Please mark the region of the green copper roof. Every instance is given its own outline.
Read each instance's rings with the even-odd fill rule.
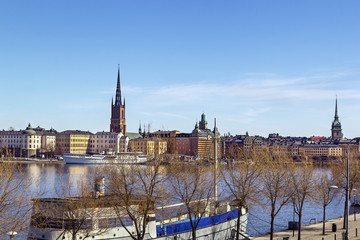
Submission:
[[[29,122],[27,129],[22,132],[24,134],[31,135],[35,135],[36,133],[31,126]]]

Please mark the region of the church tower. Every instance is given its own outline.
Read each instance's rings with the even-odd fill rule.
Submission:
[[[334,140],[341,140],[342,138],[342,133],[341,124],[339,120],[337,106],[337,97],[336,99],[335,110],[335,114],[334,119],[332,123],[331,134],[331,139]]]
[[[203,113],[201,116],[201,121],[199,123],[199,129],[202,130],[206,130],[207,128],[207,124],[208,124],[205,118],[205,114]]]
[[[120,67],[118,67],[117,86],[116,91],[115,104],[112,99],[111,108],[111,115],[110,132],[123,133],[121,134],[126,135],[126,128],[125,107],[125,97],[123,103],[122,100],[121,94],[120,77]]]

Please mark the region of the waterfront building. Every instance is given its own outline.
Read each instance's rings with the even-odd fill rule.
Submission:
[[[199,125],[196,121],[195,127],[191,133],[178,133],[175,140],[176,146],[176,151],[178,154],[195,156],[198,160],[207,159],[211,159],[214,154],[214,133],[216,133],[218,137],[217,139],[218,143],[217,146],[219,154],[221,149],[220,138],[220,134],[216,128],[214,132],[207,128],[207,123],[205,114],[203,113],[199,122]]]
[[[193,155],[192,149],[191,146],[191,133],[180,133],[176,135],[176,153],[189,156]]]
[[[90,151],[92,152],[106,154],[116,154],[120,152],[126,152],[127,150],[127,145],[128,141],[127,137],[122,134],[123,133],[110,132],[106,132],[102,131],[104,132],[98,132],[95,134],[91,135],[90,140]]]
[[[158,130],[158,131],[151,133],[149,133],[149,137],[154,138],[158,138],[162,140],[167,142],[167,153],[171,154],[175,154],[176,152],[176,135],[180,133],[180,132],[175,130],[171,131],[162,131]],[[141,125],[139,128],[139,132],[141,133]]]
[[[85,154],[89,152],[91,152],[90,143],[90,139],[93,134],[92,133],[87,131],[73,130],[65,130],[67,131],[60,132],[56,134],[56,152],[59,154],[67,153],[80,154]]]
[[[52,128],[49,130],[45,130],[45,129],[38,126],[38,127],[33,129],[37,134],[41,136],[41,147],[39,151],[40,154],[44,156],[53,156],[55,152],[56,146],[56,131]]]
[[[316,157],[341,157],[342,155],[342,149],[339,145],[331,144],[306,144],[304,145],[299,147],[299,153],[301,156]]]
[[[36,131],[32,128],[30,122],[26,129],[17,131],[13,130],[4,131],[0,131],[0,148],[5,149],[11,152],[13,156],[18,157],[29,157],[36,156],[42,148],[42,135],[46,132],[44,128],[43,131],[39,131],[40,127],[37,128]],[[49,145],[53,139],[48,140]],[[46,143],[47,138],[44,135],[45,140]]]
[[[117,84],[115,100],[115,104],[112,98],[111,109],[111,115],[110,132],[121,133],[126,136],[126,128],[125,107],[125,97],[123,101],[122,100],[121,92],[120,77],[120,68],[118,68]]]
[[[338,141],[342,139],[343,137],[341,125],[341,122],[339,121],[338,112],[337,103],[337,99],[336,97],[335,112],[334,119],[332,123],[331,132],[331,139],[335,141]]]
[[[144,137],[146,138],[141,138],[133,139],[129,140],[129,151],[132,152],[141,152],[145,154],[154,156],[155,155],[160,155],[166,153],[167,149],[167,142],[158,138],[154,138]]]

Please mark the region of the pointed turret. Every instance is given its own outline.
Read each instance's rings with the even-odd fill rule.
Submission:
[[[331,129],[332,135],[332,139],[335,140],[341,140],[342,138],[342,133],[341,122],[339,120],[337,104],[337,96],[336,98],[335,107],[335,111],[334,120],[333,120]]]
[[[336,98],[335,111],[334,121],[335,120],[339,121],[338,120],[338,116],[337,103],[337,96]]]
[[[138,132],[141,136],[142,132],[141,125],[141,121],[140,120]]]
[[[116,91],[115,106],[120,106],[122,105],[121,92],[120,77],[120,64],[118,67],[117,85]]]

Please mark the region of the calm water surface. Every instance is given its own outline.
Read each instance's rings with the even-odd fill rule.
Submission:
[[[59,197],[61,194],[61,186],[65,184],[72,183],[72,191],[76,191],[76,185],[81,179],[85,179],[87,175],[93,173],[101,167],[98,165],[61,165],[39,164],[30,164],[24,165],[24,169],[27,176],[39,179],[39,184],[32,184],[30,191],[35,192],[43,192],[42,197]],[[256,236],[269,232],[270,226],[270,220],[269,213],[261,207],[257,205],[252,205],[249,210],[248,229],[249,235]],[[275,220],[275,230],[277,231],[287,229],[288,225],[288,221],[293,221],[293,206],[290,204],[282,208]],[[318,221],[322,221],[322,207],[314,203],[309,203],[304,207],[302,224],[309,224],[310,220],[314,221],[315,217]],[[344,198],[338,196],[327,208],[327,219],[335,218],[341,216],[342,216],[344,207]],[[318,171],[327,171],[322,169],[318,169]]]

